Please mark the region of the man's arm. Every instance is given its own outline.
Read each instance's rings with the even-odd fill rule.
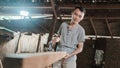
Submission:
[[[67,59],[72,56],[76,55],[81,52],[82,52],[83,48],[83,44],[85,44],[83,42],[79,42],[77,49],[70,54],[68,54],[63,58],[66,59]]]

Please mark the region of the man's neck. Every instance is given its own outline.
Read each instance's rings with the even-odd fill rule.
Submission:
[[[74,28],[77,24],[73,23],[75,22],[70,22],[69,24],[69,28],[70,30]]]
[[[78,24],[71,21],[69,24],[71,26],[76,26]]]

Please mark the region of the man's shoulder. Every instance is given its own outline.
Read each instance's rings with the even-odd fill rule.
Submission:
[[[62,22],[62,24],[69,24],[67,23],[69,22],[66,21]]]
[[[68,25],[68,22],[62,22],[62,24],[60,25],[64,26]]]
[[[86,30],[80,25],[78,25],[78,28],[83,31]]]

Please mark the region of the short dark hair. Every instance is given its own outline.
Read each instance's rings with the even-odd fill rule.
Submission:
[[[81,6],[77,7],[79,6],[75,7],[75,9],[78,9],[82,12],[86,13],[86,9],[83,7]]]

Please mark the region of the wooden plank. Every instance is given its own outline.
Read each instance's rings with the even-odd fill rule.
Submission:
[[[46,55],[33,57],[28,58],[23,61],[23,65],[24,63],[23,68],[43,68],[47,67],[52,64],[61,59],[65,56],[65,53],[60,52],[62,53],[59,52],[57,53],[58,52],[54,53],[51,53],[47,54],[46,52]],[[32,65],[31,66],[31,64],[32,64]]]
[[[96,38],[97,36],[97,32],[94,25],[92,18],[90,18],[90,22],[92,26],[95,33]]]
[[[105,19],[107,26],[108,30],[111,36],[112,39],[113,37],[113,33],[111,29],[107,18]]]
[[[66,56],[66,52],[46,52],[42,53],[28,53],[14,54],[6,54],[4,64],[2,65],[6,66],[3,68],[9,68],[10,65],[11,67],[12,68],[16,68],[14,67],[23,68],[43,68],[47,67],[52,64]],[[11,63],[16,63],[16,65],[15,65]],[[21,60],[22,59],[22,61],[18,61]],[[6,59],[9,58],[8,60]],[[19,66],[16,66],[17,65]]]

